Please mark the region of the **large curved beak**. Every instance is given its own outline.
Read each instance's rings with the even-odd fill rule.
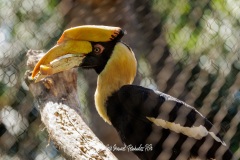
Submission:
[[[83,25],[85,26],[80,26],[72,28],[65,30],[55,46],[48,51],[39,61],[36,65],[32,73],[32,78],[35,78],[38,73],[37,81],[49,75],[63,71],[80,65],[83,59],[88,53],[92,52],[92,47],[91,42],[106,42],[111,41],[115,39],[120,39],[125,33],[118,27],[105,26],[87,25]],[[70,56],[66,58],[66,55],[73,55]]]
[[[47,75],[51,75],[80,65],[83,59],[88,53],[92,52],[92,47],[90,42],[86,41],[82,41],[68,40],[56,45],[52,48],[39,60],[34,69],[32,73],[32,78],[33,78],[38,74],[37,80],[38,79],[39,80],[47,76]]]
[[[83,40],[95,42],[107,42],[113,40],[120,35],[122,36],[124,35],[124,31],[121,28],[117,27],[110,26],[92,25],[82,25],[84,26],[79,26],[75,27],[65,30],[60,38],[59,37],[58,43],[62,43],[63,41],[70,40]]]

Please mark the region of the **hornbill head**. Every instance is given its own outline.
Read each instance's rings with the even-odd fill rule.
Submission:
[[[70,69],[74,67],[79,67],[87,69],[94,69],[99,74],[97,82],[97,86],[95,94],[95,103],[97,110],[99,114],[106,122],[111,123],[107,114],[105,105],[108,98],[110,96],[120,88],[124,85],[131,84],[135,78],[137,67],[137,63],[134,54],[130,48],[120,40],[124,34],[123,30],[119,27],[99,26],[88,25],[84,26],[81,26],[65,30],[55,46],[48,51],[39,61],[36,65],[32,73],[32,78],[35,78],[35,82],[37,82],[49,75]]]
[[[119,42],[123,35],[124,35],[124,31],[118,27],[102,26],[88,25],[80,26],[72,28],[65,30],[55,46],[48,51],[38,62],[35,67],[32,73],[32,78],[37,77],[35,82],[36,82],[49,75],[56,73],[75,67],[79,66],[83,68],[91,68],[95,69],[98,74],[103,70],[107,62],[110,57],[115,46],[117,42]]]

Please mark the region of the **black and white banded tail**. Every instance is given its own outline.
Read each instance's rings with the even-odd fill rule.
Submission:
[[[138,86],[132,85],[126,85],[109,97],[107,103],[107,113],[113,126],[116,128],[123,142],[127,145],[131,145],[135,147],[143,147],[147,145],[152,145],[152,150],[142,151],[135,151],[134,153],[141,159],[177,160],[175,159],[183,160],[197,157],[201,159],[207,159],[228,160],[232,159],[232,154],[211,123],[194,108],[177,99],[163,93]]]

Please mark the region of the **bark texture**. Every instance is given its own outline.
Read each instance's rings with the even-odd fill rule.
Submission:
[[[66,159],[89,159],[104,160],[111,159],[109,160],[117,159],[112,153],[94,134],[85,123],[81,117],[80,107],[80,103],[78,98],[77,89],[77,72],[76,68],[71,70],[67,71],[50,76],[41,81],[37,83],[30,79],[31,71],[26,72],[25,76],[25,80],[29,87],[30,92],[31,92],[38,103],[42,121],[46,127],[50,138],[54,143],[59,150]],[[27,65],[30,70],[32,70],[36,63],[43,55],[42,51],[37,51],[29,50],[27,54],[28,58]]]

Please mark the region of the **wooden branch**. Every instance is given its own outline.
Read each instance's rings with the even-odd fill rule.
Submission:
[[[25,75],[25,80],[31,92],[38,102],[42,121],[45,125],[51,139],[55,144],[62,154],[66,159],[88,159],[105,160],[110,159],[112,160],[117,159],[107,147],[98,139],[81,118],[80,105],[77,93],[77,72],[76,68],[71,70],[67,71],[50,76],[41,81],[37,83],[33,82],[30,77],[31,73],[30,71],[27,71]],[[37,51],[29,50],[27,54],[28,57],[27,66],[32,70],[36,63],[43,55],[42,51]]]

